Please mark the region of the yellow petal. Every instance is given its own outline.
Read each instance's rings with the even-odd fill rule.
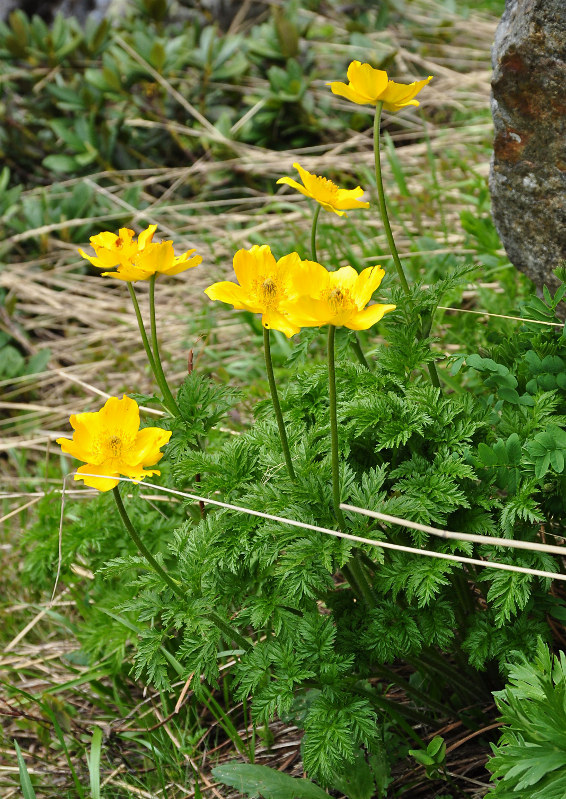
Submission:
[[[206,289],[204,292],[211,300],[216,300],[231,304],[236,309],[249,309],[246,302],[247,296],[243,288],[237,284],[229,281],[223,281],[214,284]]]
[[[380,320],[387,313],[395,309],[396,305],[376,304],[364,309],[356,313],[352,313],[348,319],[342,324],[352,330],[361,330],[368,329]]]
[[[364,194],[364,190],[359,186],[352,190],[338,189],[337,198],[335,205],[336,208],[342,210],[348,210],[360,208],[369,208],[370,204],[369,202],[363,202],[358,199],[360,197]]]
[[[353,290],[353,294],[357,307],[361,310],[369,301],[371,297],[381,282],[385,273],[383,269],[378,266],[365,268],[359,275]]]
[[[162,474],[159,470],[154,469],[150,470],[144,470],[138,465],[130,466],[122,461],[120,465],[120,472],[123,476],[131,478],[136,482],[141,481],[147,477]]]
[[[110,433],[113,431],[119,431],[121,437],[128,437],[135,438],[139,429],[140,421],[139,408],[136,401],[124,395],[121,399],[114,397],[109,398],[99,413],[101,425]]]
[[[352,89],[359,94],[368,98],[368,102],[376,102],[379,98],[387,86],[388,80],[387,72],[375,69],[366,63],[362,64],[358,61],[352,61],[348,68],[347,76]]]
[[[300,192],[305,196],[312,197],[311,193],[303,186],[296,181],[289,177],[282,177],[275,182],[278,184],[284,184],[289,186],[295,189]]]
[[[164,273],[170,276],[176,275],[191,268],[197,267],[202,261],[202,256],[196,255],[191,258],[187,256],[196,251],[194,249],[187,252],[181,256],[175,257],[173,265]]]
[[[287,316],[280,312],[272,309],[267,309],[262,316],[262,323],[265,328],[281,331],[289,338],[294,335],[300,332],[300,327],[293,323]]]
[[[99,490],[104,492],[108,491],[117,486],[119,482],[118,478],[120,474],[105,469],[104,466],[99,466],[92,464],[87,464],[78,468],[73,480],[83,480],[85,485]],[[82,476],[84,473],[89,474],[100,475],[100,477]],[[104,479],[109,477],[116,479]]]
[[[375,101],[356,91],[349,85],[342,82],[330,82],[326,85],[329,85],[333,94],[343,97],[357,104],[375,104]]]
[[[431,80],[433,76],[429,76],[428,78],[421,81],[414,82],[408,85],[400,84],[390,81],[386,91],[383,96],[384,108],[389,111],[396,111],[408,106],[417,106],[421,103],[413,99]]]
[[[348,265],[337,270],[329,273],[329,283],[331,288],[338,288],[345,292],[348,291],[354,294],[356,285],[358,278],[358,274],[354,268]]]
[[[57,439],[57,443],[60,444],[62,451],[84,462],[91,462],[100,464],[104,458],[99,448],[97,449],[95,440],[100,430],[100,422],[98,413],[87,413],[78,415],[80,417],[91,417],[81,422],[76,416],[71,416],[71,423],[75,431],[72,439],[63,438]]]
[[[145,248],[152,240],[156,230],[157,230],[157,225],[149,225],[148,228],[141,232],[138,237],[138,249],[141,250]]]
[[[78,253],[84,258],[90,261],[95,267],[108,269],[120,265],[120,259],[111,252],[102,250],[99,250],[99,256],[90,256],[79,247]]]
[[[170,439],[173,432],[153,427],[147,427],[138,432],[133,444],[129,450],[123,454],[124,461],[131,466],[137,465],[141,467],[150,466],[156,463],[162,458],[163,454],[160,450]]]
[[[327,302],[307,296],[301,296],[290,302],[281,306],[290,322],[298,327],[318,327],[327,324],[332,315],[332,312]]]
[[[148,280],[153,273],[142,270],[137,268],[132,265],[127,265],[121,264],[115,272],[103,272],[101,276],[108,276],[127,282],[134,282],[140,280]]]
[[[246,294],[250,294],[260,275],[266,275],[275,270],[276,264],[275,259],[268,245],[255,245],[250,249],[241,249],[236,252],[233,259],[233,268],[240,286],[243,288]]]
[[[329,285],[329,274],[325,267],[318,262],[307,260],[300,260],[296,266],[290,273],[290,280],[288,286],[288,298],[291,299],[302,296],[311,296],[314,298],[318,297]]]
[[[172,241],[168,241],[160,243],[148,243],[143,250],[139,251],[135,258],[134,267],[150,274],[165,272],[168,268],[173,266],[175,256]]]

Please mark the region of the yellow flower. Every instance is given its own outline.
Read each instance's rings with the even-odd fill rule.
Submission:
[[[116,486],[120,475],[139,481],[148,476],[161,474],[159,470],[144,470],[144,467],[156,464],[164,455],[158,450],[169,441],[172,432],[153,427],[149,427],[139,430],[140,418],[138,405],[134,400],[124,395],[121,399],[110,397],[99,412],[77,414],[70,417],[70,422],[75,431],[72,439],[63,438],[57,439],[63,451],[87,464],[78,468],[74,480],[84,480],[85,485],[103,491],[107,491]],[[99,475],[100,477],[80,476],[85,473]],[[104,479],[105,476],[117,479]]]
[[[345,216],[344,211],[359,208],[369,208],[369,202],[362,202],[358,199],[364,194],[363,189],[359,186],[351,190],[341,189],[329,179],[315,175],[302,168],[298,163],[294,163],[293,167],[298,170],[303,186],[289,177],[283,177],[277,180],[277,184],[286,184],[296,189],[304,195],[317,201],[325,210],[333,212],[341,216]]]
[[[367,104],[376,105],[379,101],[387,111],[394,112],[409,106],[419,106],[419,101],[413,99],[432,78],[432,77],[406,85],[389,80],[386,71],[375,69],[368,64],[357,61],[352,61],[347,69],[348,85],[341,82],[329,82],[332,92],[358,104]]]
[[[106,269],[131,263],[139,251],[143,250],[146,245],[151,242],[158,225],[151,225],[139,235],[137,242],[133,240],[136,232],[127,228],[121,228],[118,235],[110,232],[103,232],[90,238],[90,243],[95,252],[95,256],[90,256],[79,248],[79,252],[82,257],[88,260],[96,267]]]
[[[155,274],[175,275],[187,269],[198,266],[202,260],[202,256],[194,255],[195,249],[190,250],[179,256],[175,256],[172,241],[159,243],[151,241],[158,226],[151,225],[139,234],[137,242],[133,239],[135,231],[125,228],[120,229],[118,236],[109,232],[104,232],[92,237],[90,241],[96,253],[95,257],[90,256],[80,249],[79,253],[97,267],[106,269],[117,267],[116,271],[101,273],[125,281],[147,280]]]
[[[380,320],[384,314],[395,309],[396,305],[376,304],[366,307],[374,292],[380,284],[385,272],[378,266],[366,268],[359,274],[350,266],[345,266],[334,272],[329,272],[321,266],[322,272],[317,272],[315,280],[310,285],[305,281],[304,285],[305,293],[286,308],[291,322],[301,327],[321,326],[329,324],[339,327],[343,326],[355,330],[367,329]]]
[[[288,338],[299,332],[300,327],[290,322],[282,308],[283,304],[300,295],[303,282],[310,283],[318,269],[325,271],[318,263],[310,261],[302,261],[296,251],[284,256],[276,261],[268,245],[255,245],[249,250],[241,249],[234,255],[233,266],[239,285],[233,282],[225,281],[214,284],[204,291],[210,299],[232,304],[235,309],[244,310],[262,314],[263,327],[282,331]]]
[[[190,250],[179,256],[175,257],[172,240],[160,243],[152,242],[138,252],[131,263],[121,264],[115,272],[102,272],[103,276],[111,276],[121,280],[128,281],[147,280],[154,274],[175,275],[190,268],[198,266],[202,260],[202,255],[193,255],[195,249]]]

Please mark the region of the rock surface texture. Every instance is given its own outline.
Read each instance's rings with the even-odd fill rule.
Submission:
[[[493,50],[492,111],[495,130],[494,151],[490,174],[490,184],[494,222],[511,262],[530,277],[540,289],[543,284],[556,289],[557,281],[552,272],[566,257],[566,0],[507,0],[505,12],[497,29]]]

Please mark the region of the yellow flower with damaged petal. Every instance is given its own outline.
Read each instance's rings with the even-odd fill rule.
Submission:
[[[151,225],[140,233],[136,242],[134,238],[134,231],[124,228],[120,229],[118,236],[109,232],[104,232],[89,239],[96,254],[93,258],[79,248],[79,253],[97,267],[108,269],[117,267],[115,272],[102,272],[103,276],[110,276],[128,282],[147,280],[156,274],[174,275],[199,265],[203,258],[199,255],[194,255],[195,249],[190,250],[179,256],[175,256],[172,240],[159,243],[152,241],[157,225]]]
[[[390,112],[395,112],[409,106],[417,106],[421,103],[413,98],[431,81],[432,77],[406,85],[389,80],[386,71],[375,69],[370,64],[354,61],[349,64],[347,72],[348,84],[340,82],[327,82],[334,94],[345,98],[355,103],[376,105],[378,102],[382,102],[385,109]]]
[[[120,228],[118,235],[107,231],[90,237],[90,243],[95,252],[95,256],[90,256],[79,248],[79,254],[97,267],[107,269],[130,264],[139,252],[144,249],[146,245],[150,243],[158,225],[150,225],[147,229],[140,233],[137,241],[134,241],[135,232],[127,228]]]
[[[171,432],[155,427],[149,427],[139,430],[140,420],[138,403],[125,395],[121,398],[110,397],[99,412],[75,414],[70,417],[70,422],[75,431],[72,439],[62,438],[56,439],[63,451],[86,463],[78,469],[74,479],[84,481],[85,485],[103,491],[108,491],[118,484],[120,474],[137,482],[148,476],[159,475],[159,470],[144,470],[149,466],[156,464],[163,456],[159,449],[170,440]],[[87,474],[96,475],[91,478]]]
[[[353,330],[367,329],[376,323],[387,313],[395,309],[396,305],[386,304],[367,305],[373,294],[380,284],[384,275],[384,270],[377,266],[366,268],[359,274],[350,266],[345,266],[334,272],[329,272],[322,266],[311,284],[304,284],[305,293],[286,307],[290,321],[300,327],[322,326],[327,324],[339,327],[343,326]]]
[[[358,199],[364,194],[363,189],[359,186],[351,190],[342,189],[330,180],[324,177],[318,176],[309,172],[297,163],[293,163],[293,167],[298,171],[303,184],[302,186],[296,181],[289,177],[283,177],[277,180],[277,184],[284,184],[296,189],[304,195],[315,200],[326,210],[335,213],[340,216],[346,216],[345,211],[360,208],[369,208],[369,202],[363,202]]]
[[[276,261],[268,245],[254,245],[250,250],[240,249],[234,256],[233,267],[239,284],[228,281],[218,282],[206,289],[205,294],[211,299],[231,304],[236,309],[262,314],[262,323],[265,328],[282,331],[288,338],[300,331],[300,326],[290,322],[282,306],[300,295],[303,284],[312,284],[314,272],[318,269],[326,270],[315,262],[301,260],[296,251],[284,256]]]
[[[179,256],[175,257],[172,240],[160,243],[152,242],[138,252],[130,264],[121,264],[115,272],[103,272],[102,276],[110,276],[125,281],[133,282],[139,280],[147,280],[153,275],[163,274],[169,276],[176,275],[185,270],[200,265],[203,256],[193,255],[195,249],[190,250]]]

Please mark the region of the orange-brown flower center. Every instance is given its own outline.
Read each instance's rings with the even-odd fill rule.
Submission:
[[[327,300],[334,312],[338,312],[353,305],[353,301],[349,290],[345,290],[339,287],[335,287],[330,289],[327,295]]]
[[[116,435],[112,435],[108,441],[107,444],[111,452],[114,457],[118,457],[121,452],[122,448],[122,441],[120,437]]]
[[[259,290],[261,301],[266,307],[273,307],[277,305],[280,299],[278,282],[272,277],[267,277],[262,280],[260,277]]]

